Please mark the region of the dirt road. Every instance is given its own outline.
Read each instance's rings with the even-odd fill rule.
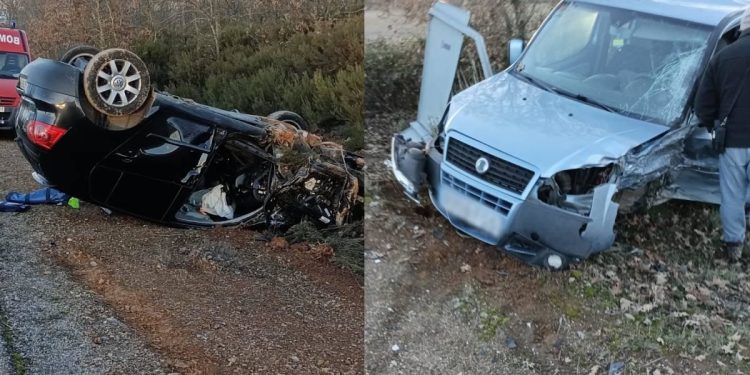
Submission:
[[[187,230],[161,227],[125,216],[107,215],[93,205],[84,203],[79,211],[65,206],[37,206],[22,214],[0,214],[0,311],[6,319],[10,338],[3,342],[14,372],[24,368],[29,374],[106,373],[148,373],[175,372],[191,374],[243,373],[363,373],[363,290],[361,278],[297,249],[269,247],[255,232],[245,229]],[[38,188],[30,177],[31,170],[11,140],[0,140],[0,192]]]

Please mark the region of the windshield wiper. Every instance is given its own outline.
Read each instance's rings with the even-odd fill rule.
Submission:
[[[621,113],[621,111],[612,107],[592,99],[586,96],[579,94],[574,94],[561,89],[553,88],[554,92],[574,99],[583,102],[600,108],[608,112],[615,113]]]
[[[580,94],[575,94],[558,88],[539,80],[537,80],[523,73],[521,69],[516,69],[514,72],[528,82],[546,91],[556,93],[600,108],[612,113],[621,113],[621,111],[612,107],[602,103]]]
[[[515,70],[516,74],[528,82],[546,91],[551,92],[553,91],[553,88],[549,85],[541,81],[536,80],[533,78],[523,73],[521,69],[517,69]]]
[[[597,101],[591,99],[585,96],[578,94],[580,95],[576,95],[576,99],[584,102],[598,107],[612,113],[620,113],[621,111],[615,108]]]

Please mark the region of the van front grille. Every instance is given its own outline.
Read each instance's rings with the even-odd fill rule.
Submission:
[[[16,100],[16,98],[10,97],[0,97],[0,106],[12,106],[15,104]]]
[[[443,172],[442,180],[444,184],[456,190],[462,194],[479,202],[504,215],[507,215],[510,211],[513,205],[509,202],[493,195],[482,191],[450,175],[449,173]]]
[[[530,170],[479,150],[454,138],[450,138],[448,143],[447,152],[447,161],[465,171],[479,178],[499,187],[520,195],[526,189],[534,175],[534,172]],[[484,173],[477,172],[475,165],[477,160],[482,157],[486,158],[489,162],[489,169]]]

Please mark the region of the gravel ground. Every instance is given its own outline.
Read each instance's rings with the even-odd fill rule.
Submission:
[[[0,213],[0,311],[9,323],[13,338],[13,348],[6,346],[0,353],[5,353],[12,349],[21,356],[28,374],[100,374],[104,372],[112,374],[162,374],[160,359],[131,328],[118,319],[117,314],[94,294],[74,281],[66,270],[52,262],[43,249],[49,241],[49,232],[66,231],[63,226],[48,226],[47,231],[30,229],[35,227],[33,211],[22,214]],[[0,191],[35,189],[28,170],[12,142],[3,137],[0,141],[0,154],[4,155],[0,169]],[[11,368],[2,367],[10,364],[10,352],[7,359],[0,366],[0,374],[11,373]],[[49,207],[55,209],[67,209],[62,207]]]
[[[14,339],[14,348],[25,360],[28,374],[99,374],[105,369],[112,374],[161,373],[159,359],[126,324],[119,320],[114,312],[100,301],[98,297],[73,281],[63,269],[50,263],[39,251],[39,246],[44,240],[44,233],[29,233],[12,229],[28,227],[27,216],[19,215],[3,215],[0,219],[0,231],[3,243],[0,247],[0,304],[10,324]]]
[[[16,350],[25,360],[29,374],[146,374],[164,371],[185,374],[322,373],[355,374],[363,373],[364,294],[361,277],[315,257],[308,245],[272,246],[258,239],[258,233],[240,228],[221,228],[213,230],[185,230],[154,225],[125,215],[106,215],[95,206],[84,202],[79,210],[55,206],[35,206],[28,212],[19,214],[1,213],[0,220],[0,309],[7,317],[13,332]],[[30,176],[31,169],[13,142],[0,139],[0,192],[27,191],[38,188]]]

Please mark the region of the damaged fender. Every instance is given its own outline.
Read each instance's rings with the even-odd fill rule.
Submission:
[[[514,231],[527,246],[535,244],[539,247],[552,250],[573,258],[584,259],[595,253],[608,249],[615,242],[614,225],[619,205],[612,200],[617,190],[616,184],[611,183],[597,186],[593,192],[593,199],[590,213],[587,217],[545,203],[534,199],[527,200],[519,210],[518,215],[515,219]],[[520,248],[510,241],[507,249],[512,252],[520,252]]]
[[[403,188],[406,195],[415,202],[420,203],[418,193],[422,187],[425,179],[426,153],[426,147],[424,143],[420,142],[415,142],[406,140],[403,135],[397,134],[392,138],[391,151],[391,165],[392,171],[396,179]]]

